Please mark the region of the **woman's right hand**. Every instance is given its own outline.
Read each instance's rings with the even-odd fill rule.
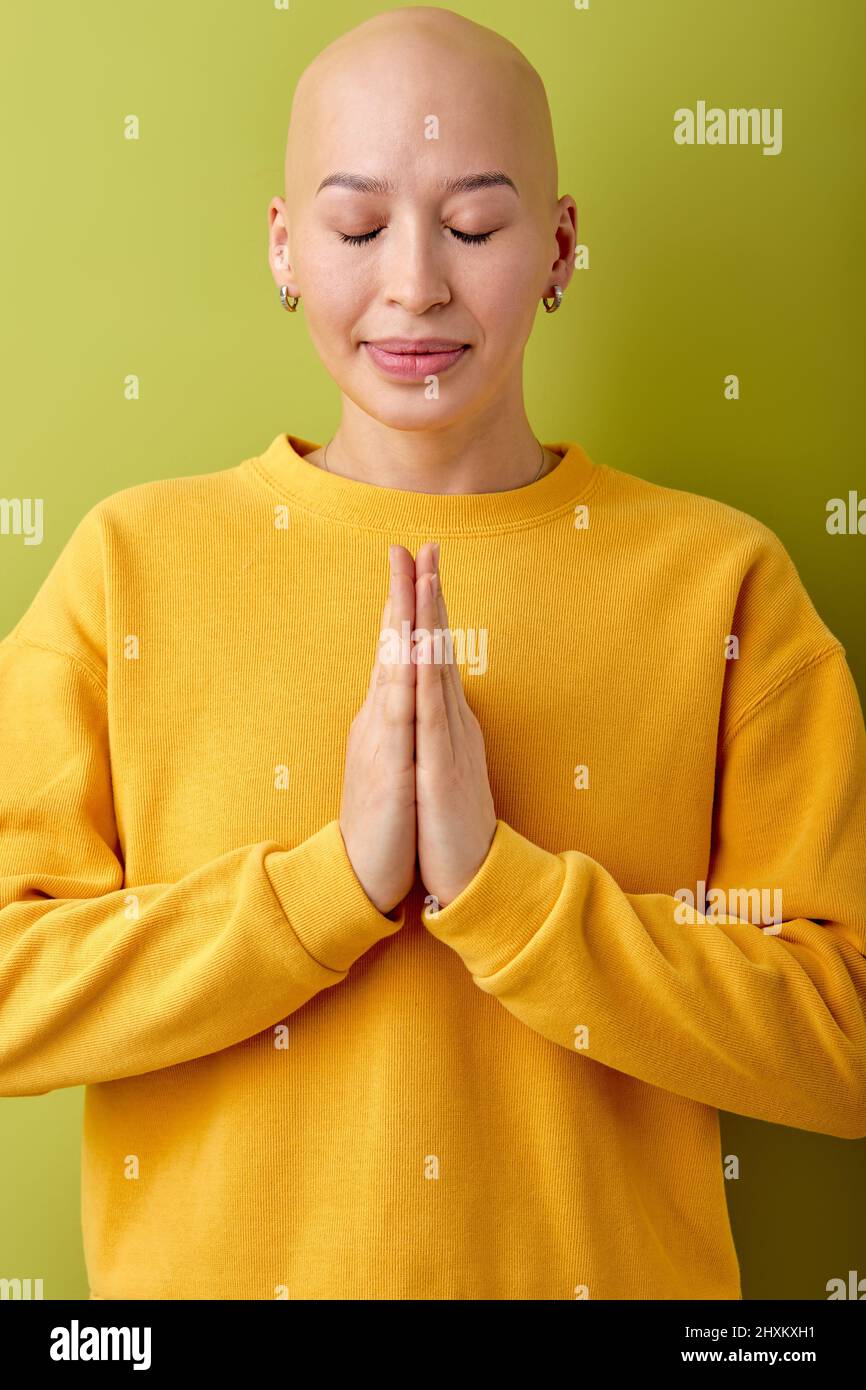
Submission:
[[[416,863],[415,754],[415,667],[402,650],[403,622],[407,620],[410,642],[415,623],[415,569],[413,556],[403,546],[390,546],[390,587],[382,618],[382,628],[395,632],[400,645],[400,659],[393,661],[394,639],[389,653],[387,645],[380,640],[366,699],[349,729],[339,825],[349,858],[362,888],[381,913],[388,914],[405,898],[414,883]]]

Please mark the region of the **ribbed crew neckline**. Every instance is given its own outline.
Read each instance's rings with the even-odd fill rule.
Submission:
[[[305,455],[322,446],[282,431],[262,454],[247,461],[284,499],[329,519],[366,529],[416,531],[432,539],[445,535],[480,533],[538,524],[588,496],[605,466],[593,463],[581,446],[572,442],[547,443],[545,447],[560,455],[561,461],[550,473],[521,488],[479,493],[434,494],[395,489],[343,477],[307,463]]]

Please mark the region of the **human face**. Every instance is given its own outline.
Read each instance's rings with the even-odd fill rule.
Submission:
[[[569,279],[575,232],[572,199],[553,199],[520,105],[497,67],[451,61],[436,68],[434,81],[422,44],[389,64],[380,44],[358,61],[327,74],[307,101],[287,172],[290,202],[275,199],[270,206],[271,257],[277,283],[285,282],[287,265],[303,299],[308,329],[323,363],[344,394],[373,417],[398,429],[430,429],[468,418],[522,388],[522,357],[541,297]],[[399,352],[399,339],[430,348],[420,353]]]

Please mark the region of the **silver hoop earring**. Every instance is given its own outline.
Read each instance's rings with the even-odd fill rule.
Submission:
[[[296,312],[298,303],[300,299],[300,295],[296,296],[289,296],[285,285],[280,288],[280,300],[284,308],[291,312]]]
[[[560,285],[556,284],[554,287],[554,296],[555,302],[548,302],[548,297],[542,297],[542,301],[548,313],[555,312],[560,308],[563,297],[563,291]]]

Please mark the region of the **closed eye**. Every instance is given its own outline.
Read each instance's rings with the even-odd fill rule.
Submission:
[[[338,233],[342,241],[347,244],[360,245],[370,243],[384,228],[380,226],[372,231],[362,235],[351,235]],[[476,244],[488,241],[494,233],[490,232],[479,234],[469,234],[453,228],[448,228],[458,240],[471,244]]]

